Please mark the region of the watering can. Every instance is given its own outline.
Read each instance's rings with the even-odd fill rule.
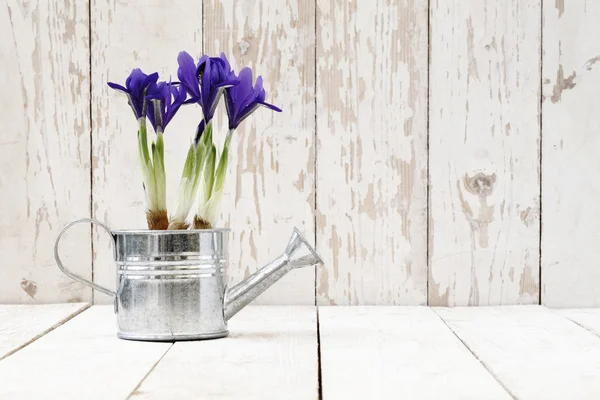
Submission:
[[[56,239],[54,250],[56,262],[61,271],[68,276],[114,298],[114,304],[118,328],[117,337],[124,339],[151,341],[173,341],[220,338],[228,335],[227,322],[240,310],[291,270],[304,267],[322,265],[322,260],[297,229],[294,230],[284,253],[235,286],[227,289],[228,243],[229,229],[194,230],[112,230],[99,221],[85,218],[74,221],[66,225]],[[117,272],[117,287],[115,291],[101,286],[69,271],[63,264],[59,255],[59,242],[69,228],[78,223],[92,223],[106,230],[112,238]]]

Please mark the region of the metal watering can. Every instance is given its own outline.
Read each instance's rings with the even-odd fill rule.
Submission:
[[[228,241],[229,229],[197,230],[120,230],[112,231],[105,225],[95,219],[80,219],[66,225],[55,240],[54,254],[58,267],[68,276],[114,298],[114,303],[118,326],[118,337],[124,339],[154,341],[170,341],[221,338],[228,335],[227,321],[269,287],[292,269],[310,266],[322,265],[323,261],[298,230],[294,230],[284,253],[240,283],[231,288],[227,289]],[[78,223],[90,223],[100,226],[110,234],[114,245],[114,257],[117,268],[117,287],[115,291],[100,286],[66,269],[59,256],[59,244],[62,237],[69,228]]]

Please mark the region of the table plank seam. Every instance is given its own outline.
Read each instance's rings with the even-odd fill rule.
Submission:
[[[519,400],[508,388],[493,372],[480,358],[467,344],[452,328],[437,311],[435,307],[429,307],[434,313],[442,322],[452,333],[462,344],[477,360],[499,384],[514,400]]]
[[[321,400],[323,399],[322,375],[321,354],[321,338],[319,315],[320,307],[315,307],[316,317],[317,344],[317,362],[318,380],[317,385],[318,383],[318,399]]]
[[[152,366],[136,386],[132,391],[126,398],[126,400],[127,400],[131,399],[134,395],[138,394],[137,392],[141,386],[142,384],[147,378],[154,370],[157,366],[167,354],[174,346],[175,344],[173,341],[170,346],[167,349],[161,356]]]
[[[573,319],[572,319],[565,315],[560,314],[556,313],[559,315],[560,315],[569,321],[580,327],[598,337],[600,337],[600,334],[584,325]]]
[[[0,355],[0,361],[5,359],[26,347],[57,328],[61,326],[70,320],[78,316],[83,312],[87,310],[92,306],[89,302],[87,305],[83,307],[64,318],[60,320],[55,324],[39,333],[31,339],[14,349],[3,355]]]

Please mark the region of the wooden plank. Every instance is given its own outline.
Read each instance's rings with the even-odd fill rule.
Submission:
[[[327,264],[317,274],[318,304],[361,305],[372,304],[426,304],[427,146],[427,0],[373,1],[317,0],[317,7],[317,208],[317,245]]]
[[[127,397],[144,377],[166,352],[171,347],[171,343],[156,343],[127,341],[116,338],[115,319],[112,306],[95,306],[41,338],[25,348],[0,362],[0,398],[13,399],[31,399],[35,398],[52,399],[122,399]]]
[[[572,309],[556,310],[554,311],[560,314],[579,325],[599,335],[600,335],[600,309],[593,309]]]
[[[225,52],[236,72],[249,65],[256,75],[263,75],[268,101],[282,108],[283,113],[274,113],[265,109],[259,109],[239,127],[234,136],[222,209],[221,222],[232,229],[230,252],[229,285],[236,283],[282,253],[295,225],[311,240],[314,236],[315,123],[314,86],[315,57],[314,52],[314,0],[289,0],[277,2],[266,0],[204,0],[205,23],[204,32],[204,51],[212,56]],[[293,271],[257,299],[258,304],[315,304],[314,268]],[[224,137],[227,127],[223,106],[215,122],[216,137]]]
[[[142,11],[138,4],[116,0],[92,0],[91,26],[92,38],[92,73],[93,93],[92,104],[93,126],[92,139],[93,161],[93,216],[115,228],[127,229],[138,228],[146,229],[144,197],[141,174],[137,157],[137,124],[124,96],[108,88],[106,81],[124,82],[132,69],[138,67],[148,73],[158,71],[162,80],[177,79],[177,55],[182,49],[199,58],[202,48],[202,5],[201,1],[173,3],[166,8],[163,0],[146,0]],[[166,129],[165,136],[165,159],[167,178],[167,204],[173,210],[185,157],[201,116],[198,106],[191,105],[181,109]],[[93,237],[94,243],[94,281],[109,288],[115,288],[115,267],[109,238],[103,230],[95,228]],[[112,303],[111,298],[97,292],[95,302]],[[166,23],[165,12],[168,17],[174,23]],[[149,138],[155,138],[150,126]]]
[[[430,244],[429,305],[480,305],[538,303],[539,291],[539,194],[540,190],[539,151],[540,129],[539,125],[540,47],[540,0],[516,1],[509,0],[447,1],[433,0],[431,5],[430,126],[429,158],[430,162]]]
[[[537,306],[437,309],[435,310],[477,357],[511,393],[514,397],[521,400],[554,399],[600,399],[600,382],[597,378],[600,374],[600,338],[550,310]]]
[[[87,303],[74,303],[72,304],[25,305],[0,305],[0,360],[14,353],[65,322],[89,306]]]
[[[328,400],[382,398],[438,399],[442,396],[449,399],[511,399],[509,395],[456,337],[431,309],[423,307],[325,307],[319,308],[320,351],[323,398]]]
[[[63,275],[55,265],[52,249],[53,243],[63,224],[72,219],[89,216],[90,178],[88,4],[84,2],[7,0],[0,9],[0,83],[4,89],[0,94],[2,130],[0,142],[0,252],[3,256],[3,266],[0,270],[0,303],[27,303],[78,302],[91,300],[91,291]],[[79,230],[65,239],[63,249],[66,263],[78,274],[91,277],[90,227],[81,226]]]
[[[600,307],[600,291],[596,290],[600,282],[598,231],[592,222],[600,219],[600,182],[596,178],[600,172],[598,157],[600,150],[600,138],[598,134],[600,100],[595,89],[600,83],[600,27],[597,22],[600,15],[600,3],[592,1],[574,0],[570,1],[544,2],[543,113],[543,194],[543,226],[541,247],[542,261],[542,303],[551,307]]]
[[[232,319],[229,326],[230,334],[228,338],[212,341],[178,342],[161,361],[132,395],[132,399],[163,399],[167,398],[188,399],[261,399],[318,399],[318,372],[316,312],[314,307],[298,306],[293,307],[253,306],[242,311]]]

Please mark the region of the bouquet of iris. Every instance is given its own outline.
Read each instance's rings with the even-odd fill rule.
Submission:
[[[178,56],[177,82],[158,81],[158,73],[146,74],[139,69],[134,69],[127,79],[124,86],[111,82],[107,83],[110,87],[126,94],[138,124],[137,143],[145,195],[146,215],[149,230],[211,229],[214,225],[220,208],[229,157],[229,147],[234,133],[240,123],[261,106],[280,112],[278,107],[265,102],[266,95],[260,75],[254,82],[252,70],[246,66],[236,75],[223,53],[218,57],[202,56],[197,63],[189,53],[181,52]],[[166,202],[166,177],[164,161],[164,141],[165,129],[180,108],[188,104],[199,104],[202,114],[186,156],[179,186],[175,211],[169,215]],[[228,118],[228,128],[222,147],[218,150],[213,138],[213,117],[223,96]],[[155,134],[154,140],[148,145],[147,120],[151,124]],[[198,204],[192,223],[188,222],[188,216],[196,198],[198,198]]]

